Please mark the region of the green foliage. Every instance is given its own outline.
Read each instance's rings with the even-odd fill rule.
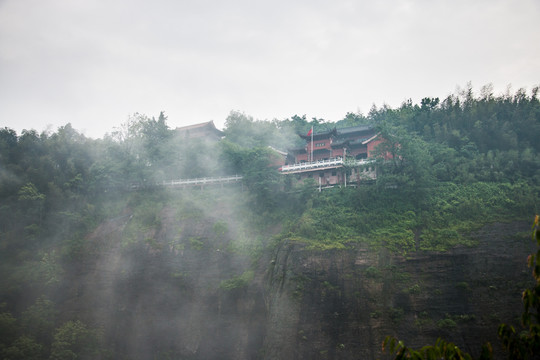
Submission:
[[[528,197],[534,197],[537,190],[520,182],[515,184],[477,183],[466,185],[458,185],[451,183],[443,183],[437,184],[428,189],[421,208],[418,208],[405,192],[399,190],[365,187],[328,190],[321,193],[312,192],[302,205],[298,204],[294,207],[301,211],[300,216],[291,215],[290,222],[280,238],[304,242],[314,249],[326,249],[345,248],[350,242],[364,242],[376,247],[383,246],[396,253],[407,254],[418,250],[429,251],[446,251],[458,245],[471,246],[476,244],[466,234],[488,222],[505,221],[515,218],[520,218],[525,209],[529,210],[535,206]],[[288,195],[294,202],[301,193],[293,193]],[[305,203],[311,204],[308,208]]]
[[[9,345],[17,337],[18,331],[18,326],[16,318],[12,314],[8,312],[0,312],[0,341],[3,346]]]
[[[382,243],[387,248],[397,253],[406,254],[415,250],[415,241],[414,232],[410,229],[397,225],[390,228],[376,229],[372,234],[374,241]]]
[[[237,254],[246,255],[253,259],[258,259],[265,248],[265,242],[266,238],[262,235],[256,235],[255,233],[251,233],[242,232],[239,236],[235,238],[230,240],[227,246],[226,251]]]
[[[217,221],[213,226],[213,230],[216,236],[220,237],[225,235],[228,230],[228,227],[226,222],[222,221]]]
[[[198,250],[202,250],[204,247],[205,246],[203,241],[200,240],[200,238],[194,237],[190,237],[189,240],[189,242],[191,249]]]
[[[406,102],[397,110],[386,107],[371,110],[369,118],[379,126],[386,135],[403,143],[403,148],[396,148],[397,152],[402,155],[405,183],[411,179],[409,175],[414,174],[414,164],[418,160],[407,154],[412,133],[424,140],[420,147],[427,148],[432,157],[431,172],[438,180],[465,183],[480,181],[514,182],[523,179],[531,180],[538,184],[540,163],[538,156],[533,160],[531,154],[540,152],[540,147],[532,134],[540,130],[540,103],[537,96],[538,88],[534,88],[530,97],[521,89],[514,94],[509,93],[496,97],[492,93],[489,86],[484,87],[480,96],[475,98],[471,85],[456,95],[451,95],[442,101],[438,99],[426,98],[422,99],[421,106]],[[412,150],[418,155],[422,153],[413,143]],[[411,162],[411,171],[407,170],[407,162]],[[429,159],[424,155],[417,159]],[[420,179],[425,178],[420,171]],[[430,169],[416,168],[425,171]],[[394,157],[392,164],[397,161]]]
[[[250,284],[254,277],[254,271],[248,270],[241,274],[242,275],[235,276],[227,280],[221,281],[219,288],[228,291],[244,288]]]
[[[72,360],[80,358],[93,358],[98,357],[100,352],[99,347],[99,341],[100,335],[97,330],[88,328],[86,324],[78,320],[73,321],[68,321],[56,330],[52,347],[50,359],[53,360]]]
[[[406,192],[410,200],[417,206],[421,206],[427,194],[426,190],[433,185],[434,178],[433,173],[431,168],[434,161],[430,153],[430,145],[421,138],[406,131],[403,127],[393,126],[385,122],[379,125],[381,136],[385,141],[379,145],[376,150],[377,161],[379,169],[377,183],[379,187],[386,188],[390,186],[400,188],[400,192]]]
[[[397,323],[401,321],[404,315],[404,310],[401,308],[397,307],[390,307],[388,311],[390,319],[395,323]]]
[[[40,343],[47,344],[51,343],[54,330],[55,319],[58,313],[55,308],[54,304],[49,300],[44,297],[39,297],[36,301],[34,305],[30,306],[26,311],[22,313],[21,320],[21,325],[25,334],[32,337]]]
[[[449,318],[446,318],[442,319],[437,322],[437,326],[441,329],[447,330],[451,330],[457,327],[457,325],[455,321],[453,319]]]
[[[277,194],[279,194],[281,179],[279,174],[275,168],[271,166],[271,159],[274,154],[272,149],[263,147],[245,148],[225,141],[222,146],[223,148],[223,161],[232,169],[237,173],[243,175],[243,182],[253,196],[252,206],[255,211],[268,214],[275,210],[277,203]]]
[[[26,201],[41,201],[45,200],[45,195],[40,193],[34,184],[30,183],[25,184],[27,185],[22,186],[18,193],[18,196],[19,200]]]
[[[471,355],[459,349],[455,344],[439,339],[436,342],[434,346],[425,346],[418,350],[414,350],[405,346],[403,342],[391,337],[387,337],[383,343],[383,350],[386,350],[395,356],[394,359],[438,360],[442,359],[447,360],[471,360],[473,359]],[[479,359],[484,360],[491,359],[492,350],[490,345],[488,344],[483,347]]]
[[[10,346],[0,351],[0,355],[3,359],[16,360],[37,360],[44,359],[43,354],[43,346],[35,341],[35,340],[26,336],[21,336],[14,341]]]
[[[407,292],[412,295],[416,295],[420,294],[422,289],[421,288],[419,284],[415,284],[407,289]]]
[[[377,279],[381,277],[382,276],[381,271],[377,268],[373,266],[369,266],[365,271],[365,273],[366,277],[374,279]]]
[[[63,270],[61,266],[58,262],[58,257],[53,249],[51,252],[43,254],[40,264],[40,268],[43,278],[45,285],[49,285],[57,283],[60,281],[60,278],[63,274]]]

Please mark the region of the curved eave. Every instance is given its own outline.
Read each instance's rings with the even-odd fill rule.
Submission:
[[[333,142],[331,145],[332,148],[339,148],[348,146],[350,142],[349,140],[344,140],[346,141],[341,141]]]
[[[333,129],[325,132],[315,133],[313,135],[313,140],[319,140],[326,139],[333,135],[334,136],[338,135],[337,134],[336,128]],[[311,140],[312,136],[310,134],[309,136],[307,135],[298,134],[298,136],[305,140]]]
[[[306,151],[305,147],[301,147],[303,148],[298,148],[288,149],[288,153],[291,154],[299,154],[306,153]]]
[[[372,141],[376,139],[379,135],[379,133],[376,134],[369,138],[363,141],[362,144],[365,144],[363,145],[367,144]]]

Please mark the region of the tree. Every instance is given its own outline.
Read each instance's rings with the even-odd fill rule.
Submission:
[[[57,313],[52,302],[43,297],[41,297],[36,300],[35,304],[29,307],[26,311],[22,313],[21,322],[24,334],[31,336],[40,343],[50,344],[52,340],[52,336],[54,332],[54,323]]]
[[[10,312],[0,312],[0,350],[10,345],[16,338],[19,331],[17,321]],[[0,310],[3,310],[3,304],[0,304]]]
[[[163,149],[168,139],[172,136],[166,123],[167,118],[162,110],[159,115],[158,119],[142,117],[139,120],[144,147],[146,151],[146,156],[150,164],[154,164],[160,161],[164,156]]]
[[[256,132],[253,117],[245,115],[246,114],[236,111],[231,111],[225,122],[225,136],[229,141],[244,147],[253,147],[261,144],[261,140]]]
[[[243,148],[235,144],[226,141],[222,143],[222,158],[224,163],[228,164],[228,168],[239,174],[243,174],[243,181],[254,197],[254,205],[258,211],[266,211],[274,208],[276,204],[276,194],[279,190],[280,175],[275,168],[271,167],[271,159],[274,153],[269,147],[259,147],[248,149]]]
[[[383,189],[391,185],[401,188],[403,192],[408,192],[419,205],[434,180],[432,168],[433,160],[430,149],[430,145],[414,134],[409,134],[401,127],[384,124],[380,127],[380,136],[385,140],[376,147],[376,156],[379,168],[378,183]]]
[[[8,347],[2,352],[2,358],[12,360],[38,360],[43,359],[43,346],[35,341],[35,340],[26,336],[22,336],[17,339]]]
[[[36,187],[33,183],[27,183],[26,185],[22,186],[18,193],[18,199],[28,205],[24,206],[29,210],[36,209],[38,210],[39,222],[40,226],[42,219],[43,205],[46,198],[44,194],[40,193]]]
[[[67,322],[59,328],[57,330],[54,336],[54,341],[52,345],[50,360],[72,360],[80,358],[96,358],[99,353],[99,335],[97,331],[89,328],[82,322],[77,320]]]
[[[348,127],[363,125],[367,124],[368,122],[367,118],[365,117],[360,113],[355,113],[347,112],[347,113],[343,119],[336,122],[335,125],[337,128]]]
[[[141,132],[142,123],[141,119],[147,119],[144,115],[136,113],[129,117],[127,121],[123,123],[112,133],[110,138],[114,142],[110,144],[108,154],[119,169],[120,174],[124,181],[139,183],[143,184],[148,180],[149,172],[146,165],[146,159]]]
[[[4,129],[0,129],[0,164],[6,165],[10,163],[14,162],[14,152],[17,146],[17,135],[15,131],[6,127],[2,128]]]

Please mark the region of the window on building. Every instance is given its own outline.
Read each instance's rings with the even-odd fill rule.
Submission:
[[[337,172],[336,171],[332,171],[331,175],[334,176],[338,175],[337,174]]]

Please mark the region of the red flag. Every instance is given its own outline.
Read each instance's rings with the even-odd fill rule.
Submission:
[[[310,136],[312,134],[313,128],[311,128],[308,133],[307,136]]]

